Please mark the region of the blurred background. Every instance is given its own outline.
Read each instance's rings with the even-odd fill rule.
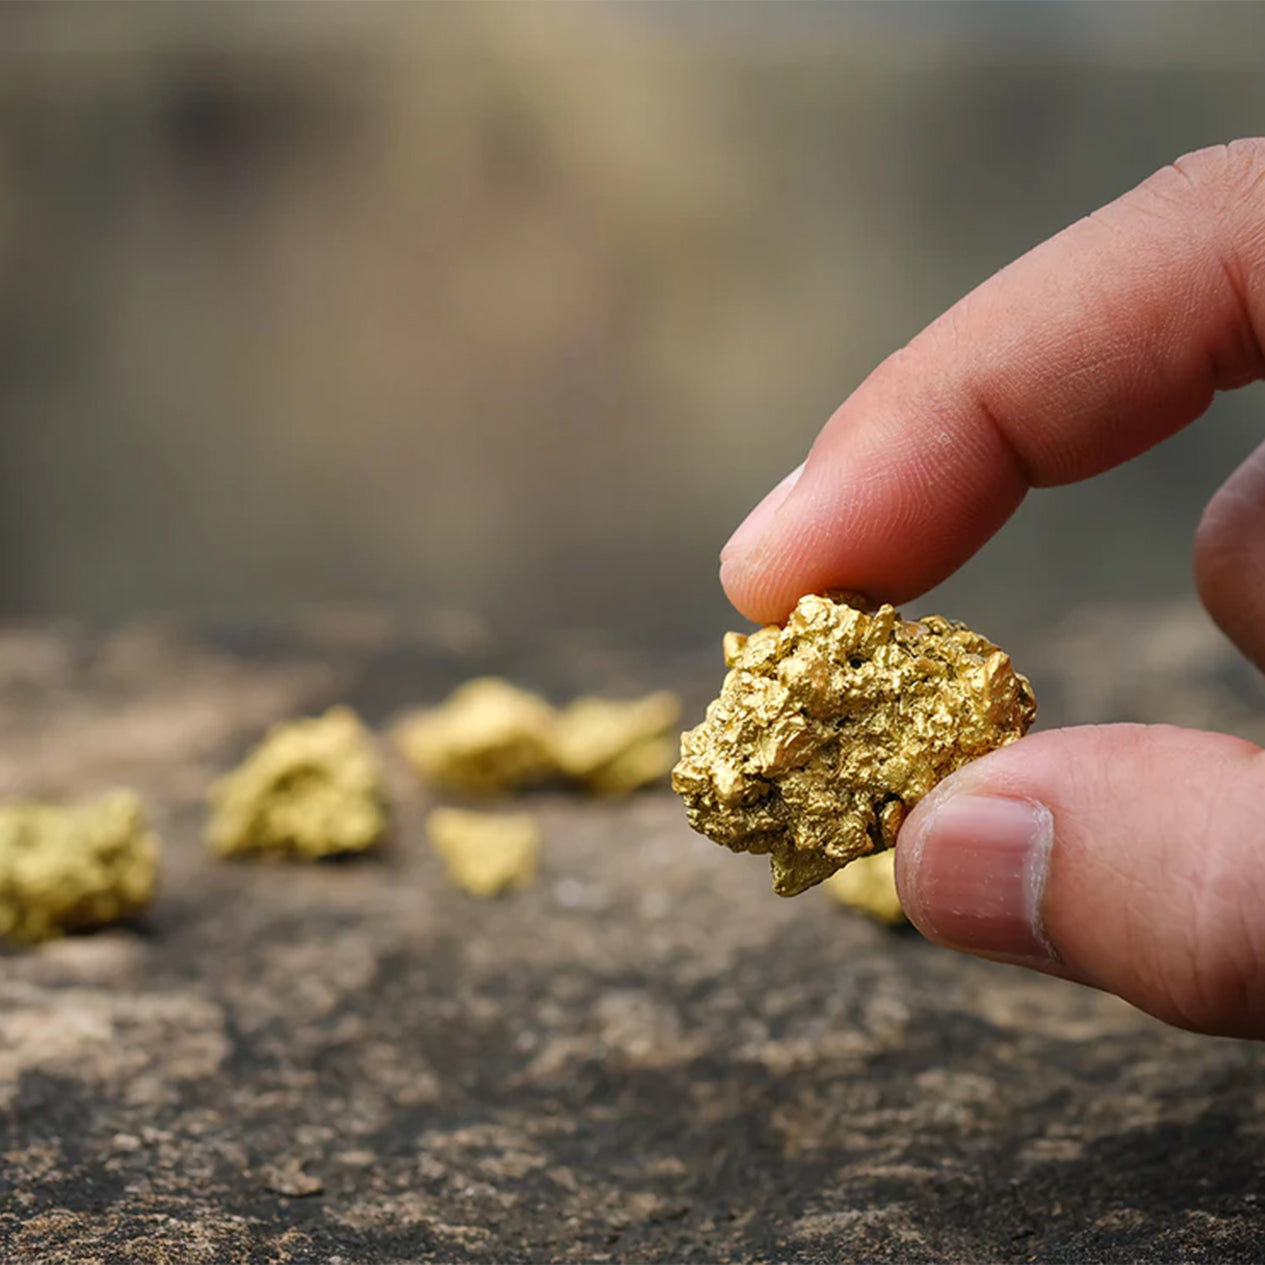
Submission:
[[[558,628],[609,627],[622,642],[656,648],[708,645],[734,620],[716,583],[716,552],[756,498],[799,461],[832,409],[877,362],[990,272],[1188,149],[1265,130],[1265,5],[1200,3],[535,3],[103,3],[0,6],[0,614],[113,622],[153,611],[251,621],[318,607],[469,611],[497,634],[538,638]],[[1203,502],[1263,431],[1259,389],[1220,399],[1203,424],[1129,467],[1082,487],[1036,493],[992,546],[927,602],[1004,640],[1089,599],[1157,597],[1189,592],[1189,542]]]

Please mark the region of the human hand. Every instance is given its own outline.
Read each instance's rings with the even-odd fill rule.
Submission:
[[[735,607],[757,622],[781,621],[803,593],[842,587],[899,604],[928,590],[972,555],[1011,516],[1028,489],[1083,480],[1132,458],[1202,415],[1216,392],[1265,377],[1265,138],[1192,153],[1029,253],[984,283],[874,371],[828,421],[805,463],[759,503],[722,552],[722,582]],[[1165,726],[1109,725],[1041,732],[974,762],[942,783],[910,815],[897,845],[897,882],[907,914],[933,941],[1104,988],[1171,1023],[1209,1033],[1265,1037],[1265,751],[1243,740]],[[1202,602],[1222,629],[1257,666],[1265,670],[1265,449],[1263,445],[1229,478],[1207,507],[1195,539],[1195,577]]]

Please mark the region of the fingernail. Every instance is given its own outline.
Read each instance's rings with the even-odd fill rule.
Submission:
[[[725,563],[733,561],[750,552],[764,534],[776,513],[803,472],[803,462],[775,486],[755,507],[732,535],[720,553],[721,561]]]
[[[908,847],[903,863],[902,893],[912,920],[927,936],[947,946],[1034,965],[1054,962],[1058,958],[1041,925],[1041,907],[1053,841],[1053,819],[1048,807],[1031,801],[958,793],[934,807]]]

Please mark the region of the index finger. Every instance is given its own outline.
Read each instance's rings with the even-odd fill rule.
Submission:
[[[875,370],[830,418],[790,490],[780,489],[739,529],[722,555],[721,580],[735,606],[755,622],[781,621],[802,594],[840,587],[898,603],[931,589],[969,558],[1014,512],[1028,489],[1082,480],[1134,457],[1202,415],[1216,392],[1263,377],[1262,334],[1265,330],[1265,139],[1251,139],[1190,154],[1027,254],[981,285]]]

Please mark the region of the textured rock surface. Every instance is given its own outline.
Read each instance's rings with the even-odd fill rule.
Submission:
[[[543,795],[532,800],[548,839],[540,880],[513,898],[482,904],[451,893],[420,826],[428,805],[404,770],[390,769],[401,803],[392,841],[378,856],[300,868],[218,864],[201,846],[205,787],[275,720],[345,699],[377,726],[406,705],[433,701],[474,671],[504,670],[555,692],[683,684],[694,716],[715,684],[709,656],[655,671],[585,640],[546,660],[524,652],[463,655],[447,641],[354,620],[332,620],[290,633],[192,641],[141,629],[101,642],[43,630],[0,636],[0,789],[45,797],[85,797],[117,783],[136,785],[153,806],[168,858],[163,892],[141,930],[66,940],[2,960],[0,992],[0,1260],[48,1265],[178,1262],[392,1265],[429,1261],[1258,1261],[1265,1228],[1265,1054],[1259,1046],[1172,1033],[1107,996],[951,954],[841,911],[823,892],[780,902],[758,872],[691,833],[666,790],[615,804]],[[1120,716],[1225,725],[1259,739],[1265,710],[1257,684],[1196,616],[1182,610],[1089,614],[1046,643],[1015,647],[1042,697],[1047,722]],[[1085,680],[1081,645],[1094,648],[1101,689]],[[1128,646],[1113,668],[1100,652]]]
[[[893,846],[907,812],[938,782],[964,764],[1025,734],[1037,710],[1030,685],[998,647],[961,624],[932,615],[915,622],[905,620],[888,604],[869,613],[840,598],[811,595],[802,598],[784,626],[768,625],[748,637],[732,632],[725,639],[726,678],[703,722],[685,734],[671,784],[683,798],[692,827],[735,851],[768,854],[776,893],[795,896],[857,859]]]

